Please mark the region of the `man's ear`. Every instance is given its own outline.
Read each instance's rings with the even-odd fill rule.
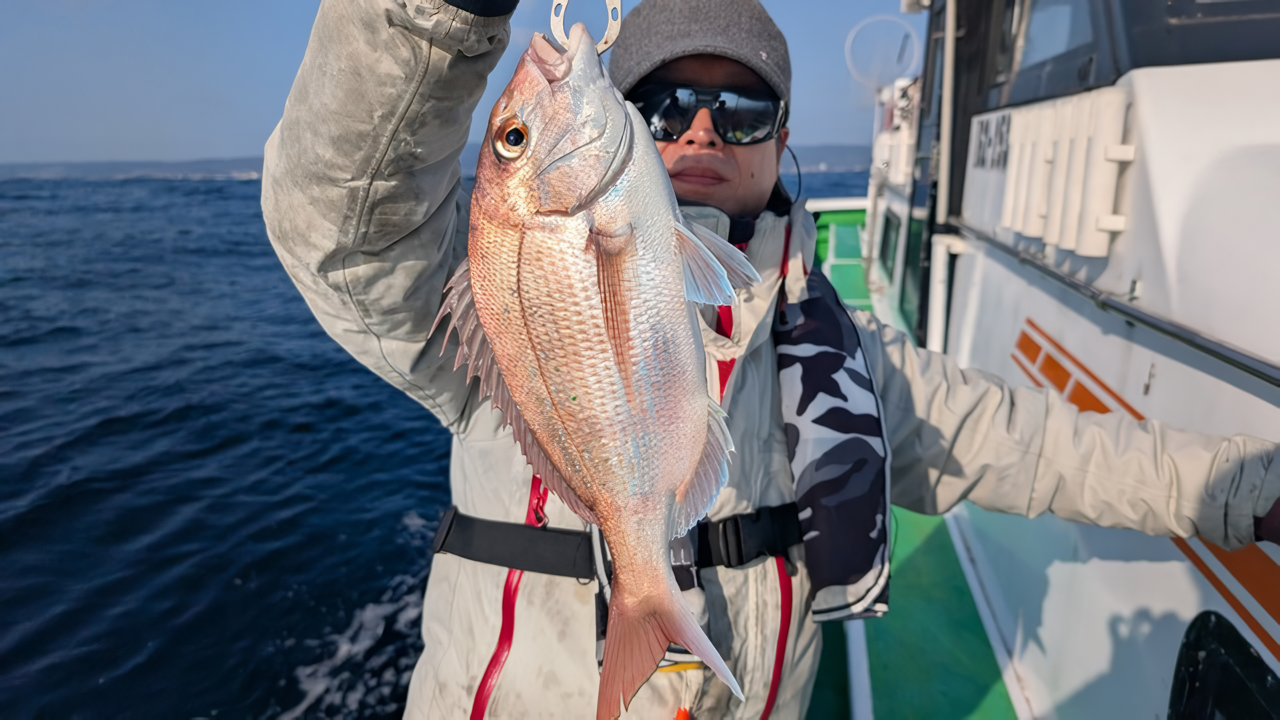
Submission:
[[[789,128],[783,127],[779,131],[776,137],[777,145],[777,157],[779,164],[785,150],[786,144],[789,138]]]

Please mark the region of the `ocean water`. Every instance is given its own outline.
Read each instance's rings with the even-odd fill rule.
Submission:
[[[365,370],[325,336],[279,265],[264,234],[257,181],[132,179],[118,181],[8,180],[0,188],[0,718],[198,718],[399,717],[420,643],[417,635],[433,531],[448,502],[448,435],[428,412]],[[805,175],[806,196],[865,195],[866,173]]]

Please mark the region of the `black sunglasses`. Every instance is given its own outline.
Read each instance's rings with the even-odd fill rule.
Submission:
[[[746,145],[758,143],[774,138],[786,122],[786,101],[763,94],[749,94],[730,90],[662,84],[649,84],[632,90],[627,97],[645,119],[654,139],[658,141],[674,141],[689,129],[699,109],[709,108],[714,130],[727,145]]]

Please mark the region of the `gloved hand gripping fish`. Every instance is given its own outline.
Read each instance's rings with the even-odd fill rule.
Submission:
[[[537,34],[490,116],[472,200],[468,257],[452,278],[436,324],[448,313],[461,338],[459,356],[512,429],[535,473],[583,519],[600,527],[612,554],[614,573],[596,718],[617,718],[673,641],[700,657],[741,698],[737,682],[682,600],[669,564],[668,541],[688,531],[706,512],[726,480],[732,444],[719,407],[709,396],[700,333],[692,303],[733,304],[735,287],[748,288],[760,278],[742,253],[702,227],[684,228],[665,168],[640,116],[611,85],[585,27],[574,25],[564,54]]]

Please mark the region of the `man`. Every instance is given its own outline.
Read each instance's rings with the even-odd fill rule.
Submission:
[[[325,0],[281,123],[267,145],[262,201],[269,234],[284,265],[327,332],[370,368],[423,404],[454,432],[450,484],[460,516],[516,524],[543,512],[551,527],[580,532],[582,521],[555,498],[540,507],[531,498],[531,473],[499,415],[453,365],[457,339],[429,333],[449,277],[465,256],[469,201],[458,160],[488,75],[507,45],[513,0]],[[1280,499],[1280,468],[1274,444],[1250,438],[1211,438],[1109,415],[1082,414],[1052,394],[1016,388],[911,345],[907,337],[860,312],[853,317],[892,456],[893,502],[917,512],[941,513],[966,498],[985,508],[1033,516],[1047,511],[1068,519],[1179,536],[1197,535],[1228,548],[1254,541],[1255,521]],[[797,254],[812,268],[813,218],[775,189],[791,84],[785,40],[755,0],[646,0],[628,15],[609,64],[614,83],[648,119],[688,221],[702,224],[742,247],[765,280],[705,328],[711,395],[722,397],[735,447],[729,481],[708,516],[714,522],[796,501],[780,403],[779,362],[771,327],[778,310],[781,259]],[[597,693],[597,585],[577,578],[532,572],[513,576],[506,568],[447,553],[435,557],[423,608],[424,649],[410,687],[408,717],[591,718]],[[803,718],[816,671],[821,639],[809,607],[810,571],[801,545],[791,545],[774,557],[703,568],[688,599],[747,695],[743,702],[697,663],[678,664],[649,678],[626,716],[670,719],[683,707],[699,718]],[[759,117],[712,115],[716,97],[748,100]]]

